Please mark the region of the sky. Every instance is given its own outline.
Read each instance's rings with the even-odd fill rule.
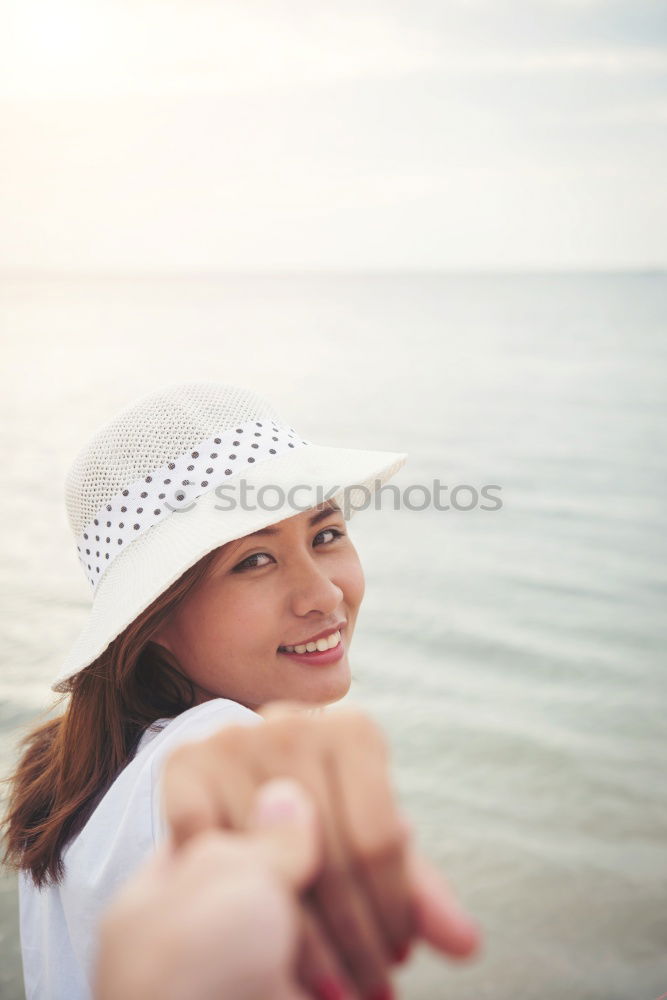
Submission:
[[[667,267],[667,2],[658,0],[345,0],[332,4],[310,0],[34,0],[3,0],[0,39],[0,271],[201,272],[245,270],[426,268],[460,270],[644,268]]]

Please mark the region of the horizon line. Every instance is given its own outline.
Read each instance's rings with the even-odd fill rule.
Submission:
[[[608,275],[615,274],[658,275],[667,273],[667,264],[647,264],[640,265],[558,266],[481,267],[389,266],[344,267],[340,266],[308,267],[219,268],[201,269],[137,269],[125,270],[113,268],[95,269],[51,268],[16,269],[0,269],[0,280],[73,279],[93,280],[106,279],[211,279],[229,277],[356,276],[412,275],[473,276],[507,276]]]

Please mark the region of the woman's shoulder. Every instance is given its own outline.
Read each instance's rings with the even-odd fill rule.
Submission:
[[[223,698],[214,698],[186,710],[174,718],[162,718],[157,720],[145,730],[138,745],[135,757],[141,755],[148,746],[152,746],[153,752],[161,756],[168,746],[169,750],[179,743],[205,738],[222,726],[233,724],[253,724],[264,721],[262,716],[238,702]]]
[[[205,738],[221,727],[232,724],[253,724],[264,721],[262,716],[236,702],[218,697],[187,710],[172,719],[159,719],[145,731],[133,758],[119,774],[103,796],[80,833],[65,850],[70,861],[76,857],[78,870],[82,871],[84,864],[95,867],[98,863],[97,855],[100,851],[111,858],[116,852],[119,857],[129,850],[132,855],[143,856],[153,841],[154,812],[154,800],[165,758],[180,744]]]

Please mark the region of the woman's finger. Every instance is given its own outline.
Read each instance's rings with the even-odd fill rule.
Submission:
[[[320,800],[325,850],[323,868],[312,889],[312,893],[322,925],[346,968],[350,978],[363,998],[390,997],[389,969],[391,958],[371,900],[359,875],[357,860],[351,854],[345,841],[342,818],[336,802],[334,770],[328,760],[324,771],[328,773],[329,784]]]
[[[322,930],[314,913],[306,891],[320,872],[323,850],[319,817],[313,800],[298,782],[288,778],[276,778],[263,784],[256,795],[248,822],[253,849],[266,866],[293,890],[299,891],[299,942],[295,978],[308,992],[301,995],[324,1000],[354,1000],[357,996],[333,949]]]
[[[415,934],[416,922],[409,887],[409,879],[406,864],[408,836],[390,783],[388,753],[384,738],[375,724],[365,716],[357,715],[349,719],[349,736],[330,757],[334,776],[334,793],[340,805],[346,847],[353,861],[358,880],[371,904],[378,925],[382,930],[389,955],[397,962],[404,957]]]
[[[167,757],[160,776],[160,791],[161,809],[175,848],[180,847],[191,838],[209,829],[223,826],[219,798],[201,757],[195,758],[190,744],[184,744]]]
[[[388,970],[391,961],[371,903],[358,879],[354,864],[343,838],[343,822],[335,795],[331,754],[346,738],[342,722],[337,720],[332,726],[324,725],[324,719],[313,719],[288,713],[268,720],[266,726],[251,731],[255,738],[249,754],[249,769],[258,781],[277,775],[293,775],[312,797],[318,811],[322,833],[323,856],[322,869],[313,886],[312,895],[322,927],[361,996],[380,996],[389,989]]]
[[[250,778],[247,771],[247,755],[243,751],[248,730],[243,727],[229,727],[206,740],[184,744],[171,753],[165,762],[161,775],[161,805],[164,816],[176,849],[192,837],[209,829],[243,829],[251,807],[252,799],[258,783]]]
[[[314,912],[306,890],[318,875],[322,864],[323,845],[319,819],[313,799],[298,782],[287,778],[276,778],[263,784],[256,795],[248,822],[253,850],[266,866],[293,890],[302,891],[299,903],[299,946],[295,977],[308,992],[319,1000],[355,1000],[358,996]]]
[[[414,906],[418,932],[431,946],[453,958],[467,958],[477,952],[481,941],[480,934],[476,926],[458,904],[440,872],[429,862],[415,851],[410,851],[408,858],[408,869],[410,877],[412,901]]]
[[[297,979],[310,996],[316,1000],[358,1000],[360,995],[356,990],[319,920],[311,896],[307,893],[301,900],[301,941],[297,961]]]

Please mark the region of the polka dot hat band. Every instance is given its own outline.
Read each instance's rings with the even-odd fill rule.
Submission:
[[[266,419],[262,421],[250,421],[231,430],[198,442],[193,450],[177,456],[159,468],[129,484],[99,509],[78,540],[79,557],[90,584],[94,589],[113,560],[120,554],[122,547],[150,529],[159,520],[175,512],[183,512],[207,490],[214,490],[231,477],[240,475],[251,464],[264,461],[289,449],[305,446],[308,442],[298,438],[294,429]]]
[[[305,439],[280,417],[268,401],[249,390],[219,382],[183,382],[164,386],[127,407],[94,434],[76,457],[65,479],[65,495],[68,518],[93,602],[88,617],[52,685],[55,691],[68,691],[70,679],[91,663],[183,573],[211,550],[321,503],[325,495],[342,505],[347,498],[349,513],[400,469],[407,459],[406,454],[324,446]],[[237,488],[243,484],[258,497],[264,487],[272,487],[278,503],[222,503],[220,487]],[[301,488],[297,507],[289,498],[294,486]]]

